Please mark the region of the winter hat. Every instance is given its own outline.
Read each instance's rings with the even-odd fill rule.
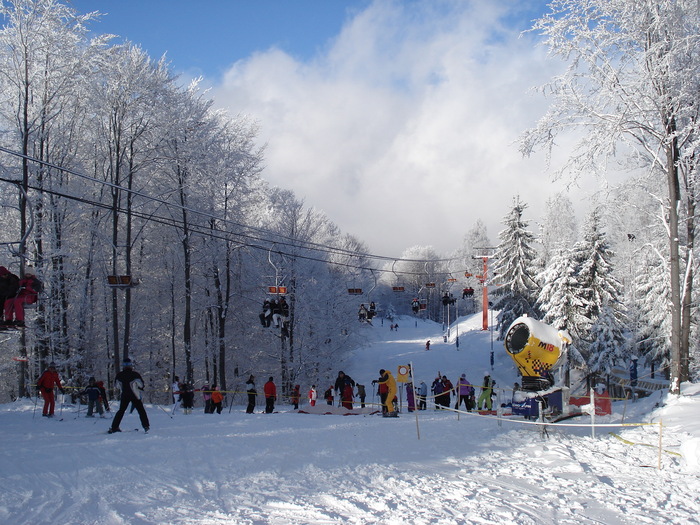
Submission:
[[[462,375],[461,373],[461,378],[466,378],[466,374],[464,372]]]
[[[53,362],[53,361],[49,363],[49,368],[54,368],[56,367],[55,362]]]
[[[29,267],[27,267],[26,269],[25,267],[24,275],[35,275],[33,268]]]
[[[0,266],[0,276],[4,276],[9,274],[10,273],[5,266]]]

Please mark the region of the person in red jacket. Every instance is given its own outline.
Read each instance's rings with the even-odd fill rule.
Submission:
[[[37,387],[44,400],[44,404],[42,416],[47,417],[54,417],[55,403],[54,388],[58,388],[63,395],[64,390],[61,384],[60,379],[55,367],[55,363],[51,362],[47,370],[44,371],[37,382]]]
[[[274,405],[276,398],[276,387],[273,381],[273,377],[271,376],[264,386],[264,392],[266,403],[265,413],[274,413]]]
[[[41,282],[34,275],[32,269],[26,269],[24,278],[19,281],[19,290],[16,296],[5,301],[4,308],[4,317],[6,325],[25,327],[24,304],[34,304],[37,300],[38,294],[41,290],[42,286]]]

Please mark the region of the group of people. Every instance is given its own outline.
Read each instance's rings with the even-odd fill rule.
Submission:
[[[277,328],[281,328],[283,337],[289,337],[289,321],[286,320],[289,316],[289,306],[284,296],[281,296],[277,299],[265,299],[262,306],[262,311],[259,316],[262,327],[269,327],[273,325]]]
[[[195,392],[199,391],[203,393],[204,407],[204,412],[210,414],[216,413],[221,414],[223,406],[224,396],[216,384],[211,385],[205,384],[199,389],[195,389],[192,384],[185,382],[181,382],[178,376],[174,376],[174,380],[171,387],[172,393],[173,405],[171,411],[172,414],[176,413],[179,408],[182,408],[184,414],[188,414],[192,412],[194,405]]]
[[[25,305],[36,303],[38,296],[42,289],[42,282],[34,275],[34,271],[30,268],[25,268],[24,275],[21,279],[16,275],[11,272],[4,266],[0,266],[0,303],[2,306],[2,320],[0,326],[5,327],[25,327]]]
[[[365,307],[365,305],[361,303],[358,313],[358,320],[361,322],[367,322],[371,325],[371,320],[375,317],[376,313],[376,304],[370,301],[369,308]]]
[[[455,386],[446,376],[437,376],[433,382],[431,387],[431,391],[434,397],[435,405],[436,409],[450,407],[451,395],[454,394],[456,399],[455,409],[459,409],[463,403],[467,411],[475,410],[492,410],[493,403],[493,399],[496,395],[495,388],[496,383],[491,377],[489,372],[485,372],[481,387],[481,391],[477,400],[475,386],[466,378],[466,374],[462,374]],[[419,400],[424,390],[427,395],[427,387],[423,381],[419,389]],[[422,409],[425,409],[425,402],[423,399],[422,404]]]

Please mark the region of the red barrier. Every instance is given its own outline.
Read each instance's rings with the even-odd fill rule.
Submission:
[[[595,394],[595,409],[596,415],[610,415],[612,412],[612,407],[611,400],[607,391],[605,391],[601,394]],[[569,401],[571,405],[580,406],[590,404],[590,396],[576,397],[571,396]]]

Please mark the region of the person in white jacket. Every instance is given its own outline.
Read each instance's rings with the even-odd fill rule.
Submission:
[[[317,398],[317,393],[315,385],[314,386],[313,384],[308,393],[309,402],[310,406],[315,406]]]

